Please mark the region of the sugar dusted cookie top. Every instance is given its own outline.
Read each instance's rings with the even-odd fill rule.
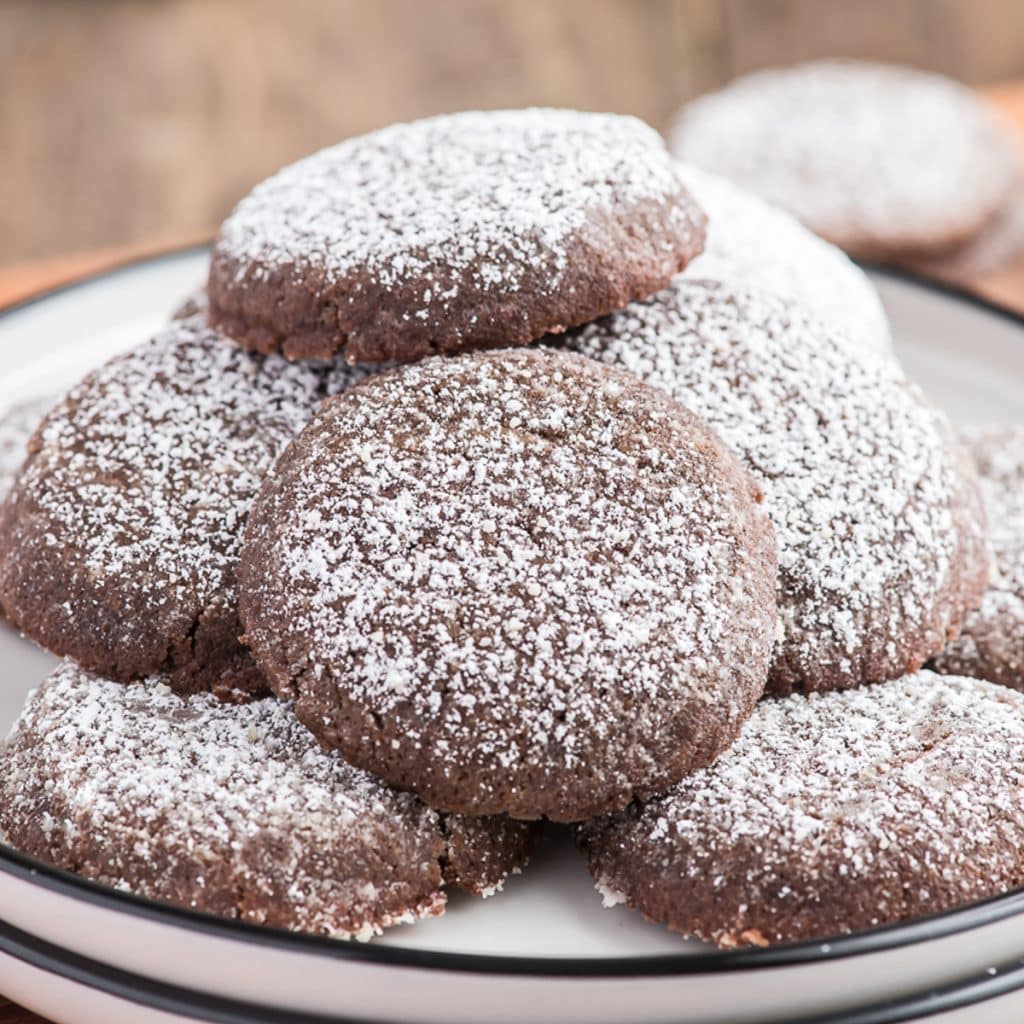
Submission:
[[[731,179],[794,214],[811,229],[850,252],[878,257],[951,248],[977,232],[1006,202],[1015,183],[1017,160],[1009,131],[972,91],[946,78],[908,68],[850,61],[824,61],[756,73],[736,80],[721,91],[698,98],[681,111],[671,133],[671,146],[678,157]]]
[[[688,195],[661,140],[651,128],[632,117],[550,109],[455,113],[390,127],[349,140],[285,168],[246,196],[223,226],[212,257],[209,287],[212,320],[245,347],[261,351],[282,351],[290,357],[329,356],[343,349],[350,362],[402,361],[467,347],[521,344],[603,314],[656,291],[701,250],[705,218]]]
[[[354,762],[448,810],[576,820],[662,790],[686,772],[713,759],[732,740],[763,690],[775,632],[775,543],[756,488],[730,452],[692,415],[634,378],[570,353],[520,349],[433,359],[375,376],[325,405],[278,463],[250,516],[240,569],[243,620],[254,654],[277,693],[294,697],[298,716],[319,738]]]
[[[679,166],[684,183],[709,217],[704,252],[687,266],[683,276],[690,279],[718,280],[756,287],[797,302],[823,322],[838,329],[848,339],[855,353],[891,355],[892,342],[888,320],[875,287],[863,272],[842,251],[811,232],[788,213],[722,177],[686,164]]]
[[[284,358],[244,352],[194,317],[172,322],[154,338],[91,373],[49,412],[0,516],[0,600],[11,620],[37,642],[106,676],[128,681],[166,670],[170,685],[185,692],[217,687],[226,697],[263,688],[262,678],[239,643],[235,571],[242,530],[249,505],[277,454],[308,420],[323,397],[343,389],[365,374],[341,362],[289,364]]]
[[[11,737],[0,748],[0,833],[19,849],[104,884],[144,896],[250,922],[345,937],[367,938],[386,927],[443,911],[445,880],[474,892],[491,892],[526,860],[530,828],[506,819],[447,820],[409,794],[402,794],[321,749],[284,704],[269,698],[240,706],[224,704],[206,693],[180,698],[156,678],[129,686],[95,678],[66,662],[31,697]]]
[[[1024,770],[1012,752],[1024,745],[1024,695],[981,681],[923,673],[854,691],[792,696],[760,703],[737,741],[713,766],[691,775],[666,795],[580,828],[591,871],[608,903],[622,902],[684,934],[729,947],[821,938],[933,913],[1024,885]]]

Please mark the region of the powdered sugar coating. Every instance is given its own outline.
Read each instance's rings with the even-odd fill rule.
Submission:
[[[780,545],[779,605],[781,634],[769,690],[839,688],[904,675],[941,650],[980,597],[987,573],[984,522],[974,477],[954,445],[944,416],[925,404],[892,361],[853,359],[846,342],[795,303],[733,283],[679,280],[658,296],[564,336],[556,343],[627,371],[662,389],[700,416],[737,452],[763,488]]]
[[[680,165],[680,173],[688,189],[710,218],[703,253],[689,264],[682,275],[690,279],[719,280],[753,286],[799,303],[811,314],[842,331],[851,342],[853,351],[891,355],[892,343],[888,320],[876,290],[865,274],[841,250],[818,237],[782,209],[774,207],[722,177],[688,165]]]
[[[45,413],[54,403],[54,398],[44,398],[16,405],[0,416],[0,504],[4,500],[21,465],[27,456],[28,450],[28,442]]]
[[[18,847],[103,884],[246,921],[363,940],[386,927],[443,911],[442,871],[448,856],[447,828],[464,829],[462,822],[446,825],[443,816],[320,748],[286,706],[270,698],[241,706],[227,705],[204,693],[181,699],[156,677],[141,685],[126,686],[91,676],[66,662],[32,695],[10,738],[0,749],[0,830]],[[499,887],[507,867],[496,873],[491,847],[504,832],[525,836],[524,826],[490,819],[465,824],[483,873],[467,881]]]
[[[680,932],[729,947],[816,938],[902,920],[987,897],[1024,884],[1024,771],[1016,754],[1024,744],[1024,695],[981,681],[921,674],[849,692],[799,695],[761,702],[734,745],[711,767],[692,774],[662,798],[581,828],[592,871],[602,892],[622,892],[632,907]]]
[[[351,760],[447,810],[575,820],[664,788],[694,765],[708,763],[733,737],[764,687],[774,628],[774,540],[754,487],[733,457],[692,415],[635,379],[571,354],[537,350],[511,350],[427,361],[373,378],[329,403],[285,453],[253,509],[241,559],[242,615],[255,656],[277,692],[295,696],[298,716],[323,740]]]
[[[235,570],[245,517],[264,476],[283,447],[305,425],[323,396],[341,391],[365,374],[344,364],[300,364],[244,352],[194,318],[171,323],[150,342],[110,361],[69,392],[45,419],[0,518],[0,598],[12,620],[38,642],[95,670],[119,679],[138,678],[162,668],[172,672],[172,685],[192,691],[212,685],[246,690],[263,685],[254,666],[239,646]]]
[[[994,557],[993,574],[980,607],[968,616],[962,632],[935,661],[936,670],[957,675],[969,674],[1024,690],[1024,428],[974,428],[960,433],[977,468],[989,524],[989,535]]]
[[[565,110],[535,109],[459,113],[391,126],[311,155],[257,186],[222,226],[211,263],[210,291],[212,319],[244,345],[264,351],[280,348],[292,357],[329,355],[344,346],[351,362],[400,360],[472,345],[515,345],[596,316],[657,290],[700,249],[704,220],[686,193],[659,136],[636,118]]]
[[[948,248],[971,237],[1007,200],[1014,185],[1017,161],[1009,128],[968,89],[948,79],[913,69],[852,61],[819,61],[785,69],[766,70],[740,78],[719,92],[698,98],[681,111],[671,131],[671,146],[678,157],[728,177],[794,214],[811,229],[851,252],[879,255]]]

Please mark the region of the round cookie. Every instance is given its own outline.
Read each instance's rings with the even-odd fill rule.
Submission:
[[[773,532],[759,505],[762,496],[728,450],[694,417],[652,387],[571,353],[519,349],[434,359],[376,376],[325,404],[269,475],[248,521],[239,572],[242,615],[249,644],[277,694],[295,699],[296,713],[325,745],[338,748],[347,759],[445,810],[574,821],[649,796],[715,757],[732,741],[763,689],[772,650],[776,556]]]
[[[624,902],[648,918],[687,935],[729,947],[812,940],[914,918],[993,896],[1024,884],[1024,771],[1010,752],[1024,745],[1024,695],[981,681],[921,674],[853,691],[799,695],[761,702],[735,744],[711,767],[691,775],[661,798],[582,826],[579,835],[606,906]]]
[[[773,693],[843,687],[902,676],[942,650],[980,600],[987,577],[984,519],[975,477],[941,413],[926,405],[892,360],[854,359],[846,341],[791,302],[735,283],[678,280],[658,296],[551,342],[629,372],[660,388],[698,415],[735,450],[763,488],[780,543],[779,644],[768,688]]]
[[[285,168],[246,197],[223,225],[210,262],[209,291],[211,321],[246,348],[295,358],[328,357],[343,349],[350,363],[403,361],[464,348],[518,345],[609,312],[661,288],[701,250],[705,219],[686,191],[661,140],[650,127],[631,117],[552,109],[457,113],[394,126],[349,140]]]
[[[993,575],[979,608],[968,616],[962,631],[934,661],[936,671],[958,675],[970,675],[1024,690],[1024,427],[976,429],[961,433],[978,471],[982,495],[988,516],[994,560]]]
[[[867,277],[841,250],[815,235],[782,209],[770,205],[726,179],[688,165],[679,166],[684,183],[709,217],[704,252],[689,264],[683,274],[685,278],[724,281],[753,286],[796,301],[822,321],[842,330],[856,353],[892,354],[892,340],[888,320],[877,291]]]
[[[365,939],[387,927],[443,912],[445,881],[476,893],[493,892],[527,861],[531,828],[501,817],[465,823],[442,815],[320,749],[286,706],[271,698],[239,706],[221,703],[208,694],[179,697],[157,679],[129,686],[95,678],[66,662],[32,695],[12,735],[0,749],[0,832],[15,848],[104,885],[218,915],[282,928]]]
[[[972,91],[944,77],[908,68],[850,61],[824,61],[752,74],[736,80],[721,91],[698,98],[681,111],[671,131],[671,147],[678,157],[731,179],[792,213],[812,230],[850,252],[880,258],[949,249],[971,238],[1007,201],[1015,184],[1018,164],[1010,130]]]
[[[32,440],[31,451],[0,514],[0,602],[11,620],[34,641],[102,675],[127,682],[163,670],[173,688],[190,693],[212,687],[225,698],[264,689],[262,677],[239,642],[235,570],[247,508],[279,452],[309,419],[322,397],[344,389],[364,374],[343,364],[290,364],[282,358],[244,352],[194,318],[172,323],[148,343],[115,359],[88,376],[51,411]]]

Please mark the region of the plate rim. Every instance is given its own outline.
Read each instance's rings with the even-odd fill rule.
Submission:
[[[764,948],[656,954],[633,957],[548,957],[463,953],[346,942],[323,936],[288,931],[217,916],[109,888],[31,857],[0,841],[0,873],[106,910],[122,912],[233,941],[374,964],[461,973],[565,977],[631,977],[712,974],[785,967],[861,956],[955,935],[1024,913],[1024,887],[959,907],[907,921],[809,941],[781,944]],[[145,256],[128,258],[0,306],[0,322],[25,310],[137,269],[211,251],[211,243],[201,242],[163,249]],[[1024,330],[1024,314],[986,297],[948,283],[924,278],[904,269],[868,263],[860,264],[866,272],[898,280],[997,316]]]
[[[161,981],[103,963],[41,939],[0,921],[0,953],[44,972],[124,1001],[210,1024],[360,1024],[364,1019],[292,1010],[263,1003],[254,1003]],[[1019,958],[939,987],[929,986],[899,997],[834,1011],[817,1012],[789,1018],[789,1024],[899,1024],[978,1005],[1024,989],[1024,960]]]

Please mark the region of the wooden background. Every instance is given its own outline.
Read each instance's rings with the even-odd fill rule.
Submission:
[[[1024,2],[1020,0],[0,0],[0,264],[105,246],[161,242],[208,233],[252,184],[283,164],[313,149],[388,122],[451,109],[548,103],[637,113],[660,128],[683,99],[755,67],[830,54],[869,56],[937,68],[976,85],[1024,75]]]

